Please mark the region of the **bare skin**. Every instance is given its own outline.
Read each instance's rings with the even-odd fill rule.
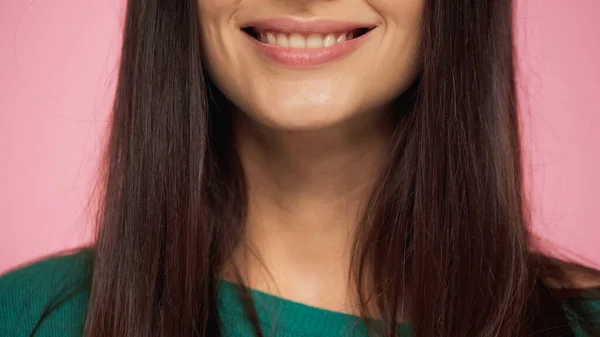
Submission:
[[[373,185],[377,170],[386,157],[386,144],[389,137],[389,123],[385,121],[386,109],[416,78],[420,70],[420,33],[424,0],[198,0],[201,32],[205,60],[212,80],[238,110],[237,143],[248,186],[249,210],[244,241],[234,260],[249,287],[313,306],[356,314],[356,297],[348,275],[352,240],[365,202]],[[260,53],[256,42],[243,29],[249,24],[274,19],[291,20],[293,27],[314,25],[315,20],[366,25],[372,28],[363,39],[364,43],[345,57],[319,66],[298,68],[274,62]],[[231,269],[225,268],[224,278],[233,279]],[[322,38],[332,32],[317,32]]]
[[[385,153],[388,125],[373,113],[348,123],[353,125],[336,126],[326,130],[292,132],[288,131],[274,131],[246,118],[241,118],[239,125],[239,150],[248,183],[249,209],[245,244],[238,253],[238,264],[250,287],[313,306],[350,313],[357,313],[356,300],[353,287],[349,281],[349,266],[353,234]]]

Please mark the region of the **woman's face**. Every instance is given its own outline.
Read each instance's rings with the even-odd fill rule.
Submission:
[[[334,125],[359,114],[382,108],[406,89],[417,76],[421,59],[419,40],[424,0],[198,0],[205,60],[212,79],[224,94],[240,109],[259,122],[279,129],[314,129]]]

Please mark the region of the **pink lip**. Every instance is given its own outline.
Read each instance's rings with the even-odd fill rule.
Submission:
[[[264,43],[246,34],[261,55],[269,60],[282,65],[294,68],[311,68],[321,66],[340,59],[348,55],[360,47],[369,35],[371,31],[359,36],[359,37],[339,43],[334,44],[333,46],[313,49],[306,48],[302,49],[283,47]],[[373,25],[334,21],[300,21],[285,19],[271,19],[246,25],[246,27],[251,26],[264,31],[271,31],[289,33],[337,33],[346,32],[360,28],[370,28],[374,27]]]

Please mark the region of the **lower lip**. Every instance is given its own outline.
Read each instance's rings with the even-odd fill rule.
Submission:
[[[300,49],[296,48],[283,47],[264,43],[244,33],[253,43],[261,55],[272,61],[281,65],[297,68],[309,68],[321,66],[341,59],[350,54],[361,46],[370,34],[372,30],[354,39],[335,44],[329,47],[311,49],[307,48]]]

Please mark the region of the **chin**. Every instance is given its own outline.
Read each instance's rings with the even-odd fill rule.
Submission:
[[[337,105],[309,105],[293,106],[271,105],[267,107],[251,109],[246,113],[252,120],[270,128],[292,131],[312,130],[325,129],[343,123],[351,118],[355,113],[350,109]]]

